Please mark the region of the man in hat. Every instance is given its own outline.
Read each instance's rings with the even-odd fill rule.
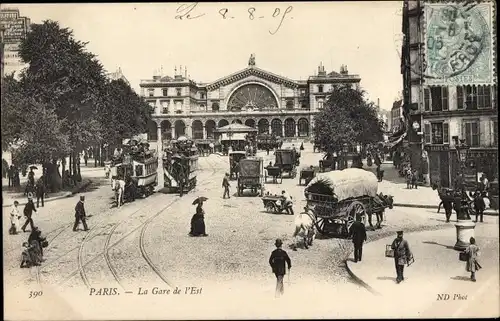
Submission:
[[[29,222],[30,226],[32,232],[34,229],[34,223],[32,219],[33,210],[34,212],[38,212],[37,211],[33,202],[33,199],[30,195],[28,198],[28,203],[26,204],[23,213],[24,211],[24,215],[26,218],[26,220],[24,224],[21,229],[24,233],[26,228]]]
[[[35,191],[36,189],[37,207],[38,209],[40,202],[41,199],[41,206],[44,207],[45,186],[44,181],[44,176],[42,175],[38,180],[36,186]]]
[[[272,268],[272,270],[275,275],[277,279],[276,291],[275,293],[276,297],[283,295],[284,291],[284,287],[283,283],[284,275],[286,274],[285,261],[288,266],[288,270],[292,269],[291,268],[291,261],[287,253],[282,248],[283,243],[281,239],[276,239],[275,244],[276,248],[271,254],[269,259],[269,263]]]
[[[367,239],[366,229],[364,224],[361,222],[361,218],[358,214],[356,217],[356,221],[351,225],[352,240],[354,247],[354,261],[355,263],[362,260],[362,252],[363,244]]]
[[[225,175],[223,179],[222,186],[224,188],[223,199],[225,199],[227,194],[228,199],[229,197],[230,199],[229,186],[230,186],[229,181],[229,174],[227,173],[225,173]]]
[[[80,221],[81,221],[84,227],[84,231],[89,231],[88,227],[86,223],[86,215],[84,206],[85,196],[81,195],[83,196],[80,196],[80,200],[75,207],[75,222],[73,227],[73,231],[76,231]]]
[[[294,215],[293,207],[293,203],[290,195],[284,190],[282,190],[281,201],[282,208],[284,208],[289,215]]]
[[[397,236],[392,243],[391,247],[394,251],[395,266],[397,275],[397,279],[396,280],[398,284],[402,281],[404,281],[404,265],[407,264],[412,255],[407,241],[403,239],[403,231],[398,231]]]

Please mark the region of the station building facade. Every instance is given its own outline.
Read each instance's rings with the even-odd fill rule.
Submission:
[[[234,123],[239,123],[258,129],[258,134],[271,133],[284,138],[296,138],[307,139],[311,137],[314,124],[314,115],[322,109],[330,90],[334,84],[349,84],[358,89],[361,78],[357,75],[349,75],[346,66],[342,66],[340,73],[334,72],[327,73],[322,63],[318,68],[318,73],[305,80],[293,80],[259,68],[255,64],[255,58],[252,54],[246,68],[210,83],[198,83],[192,80],[185,74],[176,71],[173,77],[165,76],[154,76],[153,79],[140,80],[141,95],[154,109],[153,120],[148,129],[148,140],[155,141],[159,138],[163,141],[185,136],[195,140],[214,140],[215,129]]]

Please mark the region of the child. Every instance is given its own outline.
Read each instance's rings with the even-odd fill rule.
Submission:
[[[417,189],[418,188],[417,183],[417,171],[415,170],[413,171],[412,172],[411,183],[413,188]]]
[[[32,248],[29,246],[28,242],[24,242],[23,245],[22,257],[22,261],[20,267],[22,268],[26,267],[29,268],[33,265],[33,261],[31,255]]]

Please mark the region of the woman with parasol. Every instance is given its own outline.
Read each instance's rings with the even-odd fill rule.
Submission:
[[[204,216],[205,213],[202,207],[203,206],[203,202],[207,200],[207,198],[205,197],[199,197],[193,201],[192,205],[197,205],[196,209],[196,213],[192,216],[191,223],[191,228],[189,234],[189,236],[209,236],[206,233],[205,227]]]

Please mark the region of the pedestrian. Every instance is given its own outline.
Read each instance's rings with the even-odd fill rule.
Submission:
[[[281,201],[282,209],[285,209],[288,215],[294,215],[292,198],[291,197],[285,190],[282,190]]]
[[[412,189],[412,173],[411,168],[407,167],[405,170],[406,181],[407,185],[407,189]]]
[[[397,275],[396,281],[398,284],[402,281],[404,281],[404,265],[407,264],[412,256],[409,246],[408,242],[403,238],[403,231],[398,231],[397,236],[392,243],[391,247],[394,251],[395,266]]]
[[[483,216],[485,208],[485,203],[482,194],[482,193],[478,188],[474,194],[473,199],[474,197],[474,206],[476,214],[476,218],[475,221],[477,224],[478,220],[478,216],[480,218],[480,222],[483,222]]]
[[[33,201],[32,197],[28,197],[28,201],[24,208],[23,212],[25,217],[26,217],[26,220],[24,224],[21,229],[22,229],[23,232],[27,232],[25,230],[28,224],[30,224],[31,231],[35,230],[34,229],[34,223],[32,217],[33,211],[36,212],[38,212],[37,211],[33,202]]]
[[[480,250],[478,246],[476,245],[475,238],[471,237],[469,241],[470,241],[470,245],[466,248],[464,252],[465,252],[467,256],[466,267],[466,271],[471,273],[471,281],[476,282],[476,279],[475,274],[478,270],[482,268],[478,261],[478,258]]]
[[[44,181],[44,176],[42,175],[38,180],[37,182],[36,189],[37,204],[37,208],[39,208],[39,203],[41,199],[42,208],[43,207],[44,207],[45,186]]]
[[[39,262],[43,261],[43,247],[45,247],[49,244],[46,241],[46,239],[42,234],[41,230],[37,227],[35,226],[29,236],[28,241],[29,245],[34,245],[36,255],[39,257]]]
[[[84,150],[84,161],[86,167],[88,163],[88,155]]]
[[[14,185],[14,167],[15,166],[11,165],[8,170],[8,187],[13,187]]]
[[[29,268],[33,265],[38,265],[33,258],[33,254],[32,256],[33,249],[29,244],[28,242],[23,242],[22,247],[23,245],[23,250],[21,256],[21,263],[20,268],[25,268],[23,267]]]
[[[303,141],[300,146],[300,150],[303,151],[304,149]]]
[[[285,261],[288,266],[289,273],[291,268],[291,261],[286,251],[282,250],[282,244],[283,244],[282,240],[278,238],[275,242],[276,249],[272,252],[269,259],[269,263],[272,269],[272,271],[275,275],[277,280],[275,294],[276,297],[279,297],[284,294],[284,288],[283,279],[286,274]]]
[[[80,221],[82,222],[84,228],[84,232],[89,230],[86,222],[86,215],[84,206],[85,196],[81,195],[80,198],[79,202],[76,204],[75,209],[75,222],[73,227],[73,231],[76,231]]]
[[[411,176],[412,186],[413,188],[418,189],[417,178],[418,178],[418,174],[416,170],[415,170],[413,171],[412,172],[412,178]]]
[[[10,213],[11,226],[9,230],[9,235],[14,235],[18,234],[19,223],[19,219],[21,218],[18,207],[19,203],[18,201],[14,201],[14,202],[11,208]]]
[[[209,235],[207,234],[206,233],[206,229],[205,225],[204,216],[205,213],[202,207],[203,203],[204,202],[199,202],[194,215],[192,216],[190,229],[189,236],[201,236],[205,237]]]
[[[367,235],[365,225],[361,222],[361,218],[358,214],[356,217],[356,221],[351,225],[352,240],[354,247],[354,261],[355,263],[362,260],[362,252],[363,244],[367,239]]]
[[[227,194],[228,199],[229,197],[230,199],[230,194],[229,189],[230,185],[229,182],[229,174],[227,173],[225,173],[225,175],[223,179],[222,186],[224,189],[223,195],[223,199],[225,199]]]

